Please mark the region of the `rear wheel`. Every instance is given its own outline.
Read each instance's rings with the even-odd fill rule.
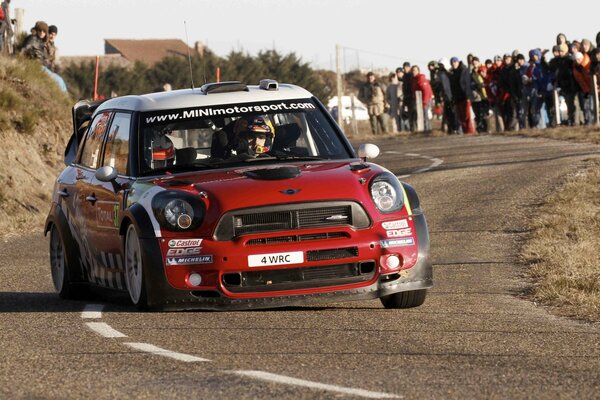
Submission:
[[[50,238],[49,249],[51,273],[54,287],[56,291],[61,298],[70,299],[80,298],[82,294],[82,287],[74,285],[71,280],[70,267],[65,249],[63,240],[57,226],[53,224],[50,230]]]
[[[426,288],[421,290],[418,290],[401,292],[381,297],[380,300],[384,307],[388,309],[403,309],[408,308],[417,307],[421,305],[425,302],[427,292]]]
[[[141,309],[147,309],[147,296],[144,273],[143,258],[138,234],[133,224],[128,226],[125,241],[125,263],[126,281],[127,287],[132,303]]]

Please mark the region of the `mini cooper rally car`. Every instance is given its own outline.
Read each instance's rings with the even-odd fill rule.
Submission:
[[[50,261],[53,283],[62,298],[78,297],[91,285],[126,291],[138,308],[169,309],[243,309],[298,305],[314,302],[380,298],[386,308],[407,308],[421,305],[432,282],[428,229],[415,190],[385,169],[366,160],[378,155],[377,145],[361,145],[358,158],[346,137],[320,102],[307,91],[296,86],[263,79],[257,87],[235,82],[206,84],[200,88],[115,98],[102,102],[80,101],[73,109],[74,131],[65,152],[65,168],[57,179],[44,232],[50,236]]]

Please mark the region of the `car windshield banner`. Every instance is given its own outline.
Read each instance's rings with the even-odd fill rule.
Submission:
[[[256,114],[288,113],[293,112],[303,112],[315,110],[317,107],[311,99],[300,99],[298,100],[288,100],[254,103],[240,103],[200,107],[155,111],[142,113],[141,121],[144,126],[204,118],[243,116],[243,115]]]

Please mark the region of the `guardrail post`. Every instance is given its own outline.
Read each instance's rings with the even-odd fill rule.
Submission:
[[[350,97],[351,103],[351,122],[354,136],[358,136],[358,129],[356,116],[355,107],[355,95],[351,93],[351,99]]]
[[[422,96],[422,92],[420,91],[416,91],[415,94],[415,99],[416,121],[416,132],[423,132],[424,130],[424,114]]]

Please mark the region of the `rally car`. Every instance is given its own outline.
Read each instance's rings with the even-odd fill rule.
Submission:
[[[309,304],[318,301],[337,301],[380,298],[386,308],[407,308],[421,305],[433,283],[427,224],[415,190],[384,168],[368,161],[380,152],[373,144],[360,145],[359,157],[323,105],[310,92],[293,85],[263,79],[256,87],[237,82],[211,83],[198,88],[115,98],[101,102],[80,101],[73,109],[73,133],[65,152],[65,168],[57,178],[45,227],[50,243],[50,268],[55,289],[62,298],[79,297],[94,286],[127,291],[132,302],[141,309],[247,309]]]

